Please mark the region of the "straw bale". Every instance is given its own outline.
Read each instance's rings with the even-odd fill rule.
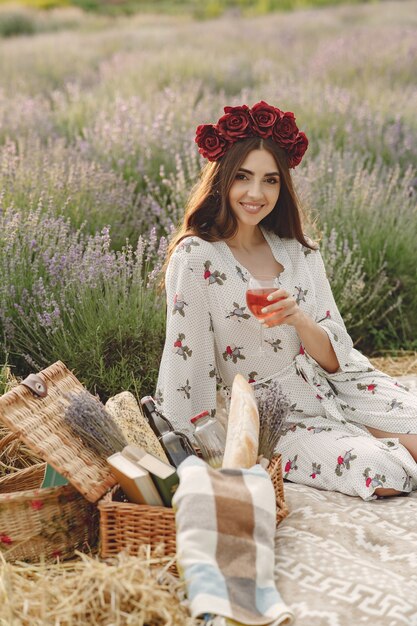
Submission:
[[[0,626],[7,626],[130,626],[195,626],[201,622],[191,618],[186,608],[180,601],[184,596],[182,584],[164,572],[170,562],[144,552],[141,556],[135,557],[122,554],[110,561],[105,561],[82,554],[74,561],[49,565],[9,564],[0,558]],[[159,570],[155,570],[152,566],[159,565]]]

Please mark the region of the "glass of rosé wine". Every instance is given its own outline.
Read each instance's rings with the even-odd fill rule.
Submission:
[[[251,276],[249,280],[246,292],[246,303],[253,316],[262,322],[272,314],[270,313],[262,313],[263,308],[271,304],[271,301],[266,300],[268,296],[279,288],[278,276],[257,275],[259,276]],[[260,327],[260,341],[259,350],[260,354],[264,354],[263,326],[261,322]]]

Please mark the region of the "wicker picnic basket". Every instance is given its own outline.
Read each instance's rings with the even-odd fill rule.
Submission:
[[[69,402],[68,393],[81,393],[86,390],[62,362],[57,362],[36,375],[29,389],[22,383],[0,398],[0,420],[44,460],[69,481],[82,496],[80,500],[86,504],[97,503],[100,517],[100,555],[105,558],[113,556],[124,550],[131,554],[137,554],[142,545],[149,545],[153,548],[159,547],[159,553],[172,558],[176,551],[176,535],[174,511],[170,508],[141,505],[124,501],[123,493],[116,483],[109,466],[95,451],[85,446],[73,433],[62,417]],[[289,513],[284,498],[281,460],[278,455],[272,461],[268,469],[275,489],[277,508],[277,524]],[[43,384],[48,388],[45,397],[36,394],[36,387]],[[62,507],[58,502],[55,509],[57,518],[62,514]]]
[[[64,411],[70,400],[68,394],[82,392],[86,390],[62,362],[57,362],[36,375],[31,375],[24,381],[0,397],[0,420],[11,432],[7,439],[16,436],[72,484],[40,490],[46,465],[34,466],[5,477],[0,482],[0,551],[7,560],[23,560],[32,561],[54,558],[59,555],[63,558],[71,557],[76,550],[94,546],[98,538],[98,510],[94,503],[106,493],[115,483],[108,464],[94,452],[84,446],[63,420]]]
[[[53,561],[58,557],[62,559],[71,558],[77,550],[88,549],[97,542],[97,514],[96,507],[88,502],[70,485],[40,489],[47,464],[41,463],[15,472],[0,479],[0,553],[9,562],[19,561],[36,562],[41,558],[47,561]]]
[[[102,498],[98,505],[100,513],[100,556],[105,557],[114,556],[123,550],[133,555],[137,554],[143,544],[149,544],[154,547],[159,544],[164,557],[173,557],[176,553],[176,538],[175,515],[172,508],[159,507],[135,504],[123,501],[123,494],[117,486]],[[281,464],[281,456],[274,457],[268,469],[275,490],[276,502],[276,512],[277,526],[288,514],[288,509],[284,497],[284,489]]]

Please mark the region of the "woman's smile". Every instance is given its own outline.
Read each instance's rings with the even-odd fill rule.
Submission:
[[[240,202],[241,206],[248,212],[252,214],[256,214],[258,212],[263,208],[264,204],[243,202]]]
[[[273,210],[277,202],[280,191],[280,175],[274,158],[269,151],[262,149],[256,149],[249,153],[239,169],[229,192],[229,201],[231,209],[241,225],[255,226]]]

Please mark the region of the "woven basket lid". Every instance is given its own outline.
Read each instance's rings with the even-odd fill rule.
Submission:
[[[116,482],[106,461],[92,449],[84,445],[64,420],[65,410],[69,403],[68,394],[86,392],[85,388],[62,362],[58,361],[36,375],[46,384],[47,394],[44,398],[36,394],[22,383],[0,397],[0,421],[12,431],[36,453],[60,474],[69,480],[74,487],[89,501],[95,502],[105,494]]]

